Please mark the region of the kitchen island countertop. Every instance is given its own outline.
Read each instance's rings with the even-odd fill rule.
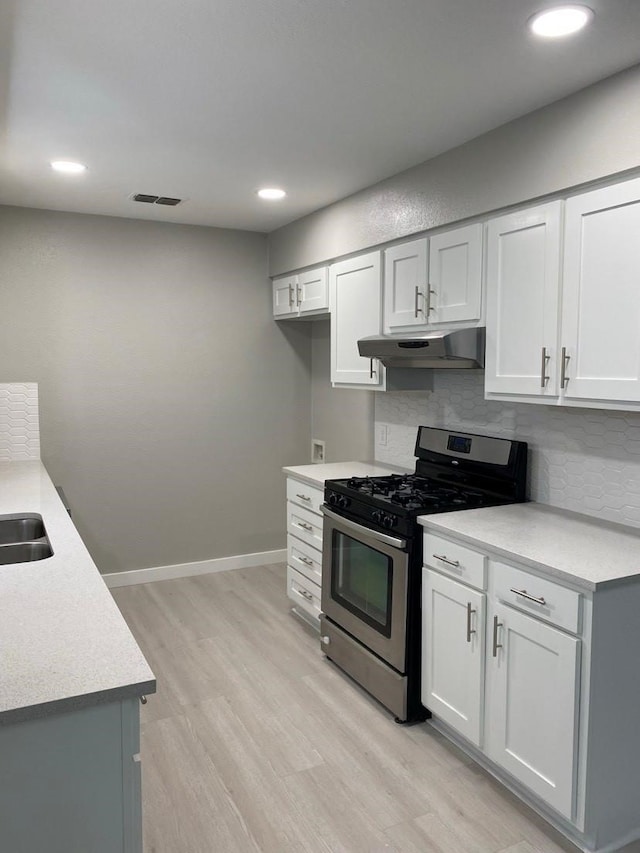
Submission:
[[[36,513],[41,514],[54,554],[44,560],[0,566],[0,724],[6,724],[97,704],[155,692],[155,678],[63,505],[42,463],[37,461],[0,462],[0,515],[16,513]]]
[[[540,503],[528,502],[503,506],[473,509],[423,516],[418,519],[428,532],[453,536],[471,545],[487,549],[497,558],[511,559],[590,591],[610,585],[640,580],[640,530]]]

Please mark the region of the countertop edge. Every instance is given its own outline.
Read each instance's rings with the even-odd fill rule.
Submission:
[[[0,727],[17,723],[46,718],[54,715],[88,708],[128,699],[134,699],[155,693],[157,688],[156,679],[152,680],[71,697],[67,697],[43,703],[6,710],[0,713]]]
[[[445,526],[440,526],[436,521],[426,520],[419,522],[425,529],[430,528],[435,531],[451,537],[505,559],[515,561],[522,565],[533,569],[544,575],[554,577],[582,590],[589,592],[593,592],[602,587],[622,584],[626,579],[617,579],[600,582],[590,581],[547,564],[539,562],[516,553],[499,547],[476,537],[464,534],[457,531],[453,532]]]

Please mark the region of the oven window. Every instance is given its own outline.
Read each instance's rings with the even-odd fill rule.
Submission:
[[[332,552],[331,596],[337,602],[387,637],[391,637],[391,618],[393,563],[392,558],[335,529],[333,533]]]

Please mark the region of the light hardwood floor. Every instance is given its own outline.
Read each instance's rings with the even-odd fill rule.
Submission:
[[[158,691],[142,709],[142,744],[145,853],[304,853],[575,853],[575,848],[428,725],[401,726],[379,705],[325,659],[319,649],[318,635],[290,614],[285,591],[285,566],[277,565],[114,589],[116,600],[157,677]]]

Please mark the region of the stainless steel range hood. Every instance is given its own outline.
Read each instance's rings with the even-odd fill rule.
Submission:
[[[481,327],[459,329],[440,329],[412,335],[380,335],[363,338],[358,341],[359,354],[364,357],[378,359],[388,368],[484,368],[485,329]]]

